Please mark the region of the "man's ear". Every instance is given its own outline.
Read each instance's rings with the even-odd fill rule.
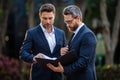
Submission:
[[[40,18],[41,14],[39,11],[39,16]]]
[[[82,21],[82,20],[81,16],[77,16],[77,19],[81,21]]]
[[[77,19],[80,19],[80,16],[77,16]]]

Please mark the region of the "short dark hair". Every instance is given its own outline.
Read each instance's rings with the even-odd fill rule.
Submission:
[[[47,3],[42,5],[41,6],[39,10],[40,13],[45,12],[51,12],[55,13],[55,6],[53,4]]]

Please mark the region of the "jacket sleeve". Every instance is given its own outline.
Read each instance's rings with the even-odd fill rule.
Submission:
[[[23,44],[20,51],[20,58],[25,61],[31,63],[33,62],[33,57],[35,57],[31,54],[32,42],[32,37],[29,30],[28,32],[27,30]]]

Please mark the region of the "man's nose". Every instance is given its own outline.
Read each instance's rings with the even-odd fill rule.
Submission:
[[[48,23],[50,23],[50,20],[48,19],[45,21]]]

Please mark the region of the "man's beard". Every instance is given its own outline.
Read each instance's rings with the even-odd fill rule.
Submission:
[[[78,27],[77,23],[76,25],[75,25],[71,28],[70,26],[69,29],[71,32],[75,31]]]
[[[44,26],[43,24],[44,28],[49,28],[53,26],[49,24],[44,24]]]

